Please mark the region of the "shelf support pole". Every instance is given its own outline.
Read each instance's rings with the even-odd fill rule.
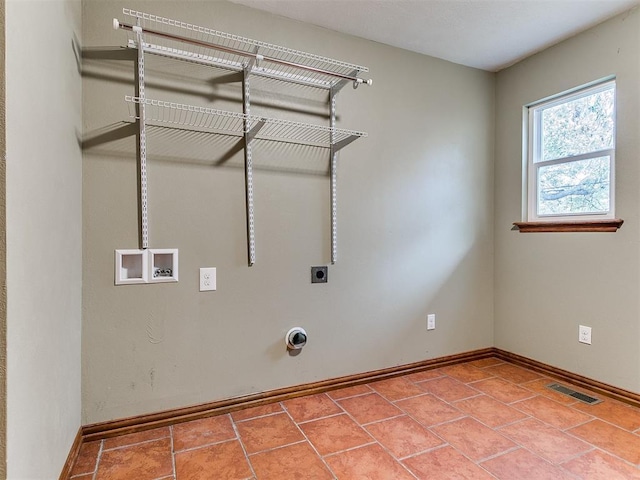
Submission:
[[[141,101],[138,102],[139,144],[139,170],[138,174],[139,188],[140,237],[140,245],[141,249],[147,249],[149,245],[148,212],[147,169],[146,134],[145,97],[145,72],[143,38],[142,29],[140,26],[140,19],[137,19],[136,38],[138,46],[137,69],[137,95]]]
[[[336,102],[338,90],[332,88],[329,95],[330,111],[330,142],[331,146],[330,151],[330,182],[331,204],[331,264],[335,264],[337,260],[337,178],[338,156],[338,150],[334,149],[334,144],[336,117]]]
[[[330,120],[330,182],[331,204],[331,264],[335,264],[337,260],[337,180],[338,154],[339,150],[356,139],[356,137],[350,137],[336,144],[335,136],[336,120],[336,102],[338,93],[345,85],[349,83],[349,79],[343,78],[334,84],[331,88],[329,92]],[[357,75],[358,71],[355,70],[350,73],[351,77]]]
[[[244,138],[245,142],[244,155],[245,179],[245,197],[246,215],[247,235],[248,267],[254,266],[256,253],[255,242],[254,207],[253,180],[252,149],[252,141],[257,131],[264,125],[264,121],[251,128],[248,116],[250,113],[250,88],[249,79],[253,61],[243,69],[243,113],[245,114],[244,125]]]

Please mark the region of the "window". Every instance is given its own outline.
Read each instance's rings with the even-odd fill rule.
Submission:
[[[527,221],[532,222],[551,222],[614,219],[615,100],[615,81],[608,81],[570,92],[527,107],[528,114],[527,177],[526,183],[527,199]]]

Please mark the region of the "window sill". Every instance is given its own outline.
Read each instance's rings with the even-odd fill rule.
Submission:
[[[581,221],[545,222],[514,222],[515,229],[517,229],[522,233],[558,232],[615,232],[623,225],[623,220],[619,219],[613,219],[609,220]]]

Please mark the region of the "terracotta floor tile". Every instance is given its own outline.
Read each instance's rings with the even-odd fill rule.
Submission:
[[[528,419],[521,422],[509,425],[498,430],[509,438],[538,455],[555,464],[559,464],[591,449],[591,446],[559,430],[549,426],[535,419]]]
[[[319,457],[308,443],[306,442],[279,448],[251,456],[250,460],[258,480],[298,480],[302,479],[325,480],[332,480],[333,476]]]
[[[514,383],[519,384],[532,381],[541,378],[542,376],[532,371],[512,364],[504,363],[505,364],[498,365],[484,369],[484,371],[503,378]]]
[[[333,455],[325,459],[338,479],[351,480],[415,480],[413,476],[397,461],[387,453],[378,444],[373,444]],[[300,477],[303,478],[313,478],[311,477]]]
[[[588,405],[546,388],[554,380],[513,364],[491,358],[415,373],[378,382],[246,409],[223,415],[84,444],[74,465],[70,480],[271,480],[358,480],[452,479],[565,480],[595,480],[640,479],[640,410],[609,399],[597,405]]]
[[[516,447],[513,442],[495,431],[470,418],[463,418],[463,419],[437,426],[430,429],[436,434],[469,458],[476,461],[492,456]]]
[[[370,387],[390,401],[394,401],[422,394],[423,390],[407,379],[402,377],[398,377],[372,383],[369,384]]]
[[[446,446],[402,461],[420,480],[491,480],[495,478],[450,446]]]
[[[554,427],[563,430],[582,424],[592,419],[593,417],[569,407],[556,402],[548,398],[540,396],[535,397],[512,404],[513,407]]]
[[[345,410],[354,417],[354,419],[362,425],[371,422],[381,420],[402,414],[401,411],[388,401],[376,393],[372,394],[348,398],[338,402],[342,407]]]
[[[465,414],[460,411],[449,404],[429,394],[426,394],[421,396],[408,399],[397,402],[396,405],[424,426],[430,426],[456,419],[463,417]]]
[[[231,416],[234,422],[237,422],[266,415],[283,412],[283,409],[280,403],[273,403],[264,405],[240,410],[231,413]]]
[[[335,400],[341,399],[374,392],[373,390],[366,385],[356,385],[358,386],[349,387],[331,391],[326,393],[328,396]]]
[[[86,442],[82,444],[77,458],[71,472],[71,476],[95,472],[99,452],[101,447],[102,441]]]
[[[170,438],[158,440],[121,448],[103,452],[97,470],[96,480],[154,480],[164,476],[173,475],[173,464]]]
[[[608,422],[619,426],[624,429],[631,431],[637,430],[640,426],[640,409],[629,406],[606,398],[602,403],[591,405],[579,402],[572,406],[586,413],[597,417]]]
[[[476,381],[492,377],[495,374],[490,373],[488,369],[481,369],[469,364],[463,364],[465,363],[442,368],[442,370],[448,375],[457,379],[465,383]],[[496,367],[488,367],[492,369]]]
[[[586,479],[619,480],[625,480],[640,479],[640,469],[633,467],[619,459],[597,450],[594,450],[564,464],[564,468],[581,478]]]
[[[478,368],[484,368],[504,363],[503,361],[499,359],[494,357],[489,357],[491,358],[487,358],[479,360],[468,362],[468,364],[474,366]]]
[[[316,449],[320,455],[326,455],[373,442],[373,438],[346,414],[342,414],[313,421],[302,424],[300,426],[306,436]]]
[[[504,403],[509,403],[529,398],[535,395],[532,391],[528,390],[499,377],[495,377],[472,383],[468,385],[491,396]]]
[[[569,430],[568,432],[586,441],[634,464],[640,464],[640,437],[634,434],[620,428],[597,419],[593,421]]]
[[[183,423],[177,424],[173,426],[174,451],[179,451],[237,438],[229,415],[221,415]]]
[[[302,397],[289,400],[283,402],[284,406],[296,423],[298,423],[337,414],[342,413],[342,409],[332,400],[325,393],[316,395]]]
[[[454,403],[454,406],[464,412],[488,426],[494,428],[527,418],[527,415],[486,395],[482,395],[475,397],[466,399]]]
[[[538,394],[556,401],[563,404],[574,404],[578,402],[578,400],[567,395],[562,394],[547,387],[550,384],[559,382],[557,381],[546,377],[522,384],[520,386]],[[563,384],[561,385],[570,386],[567,384]],[[572,385],[570,388],[575,389]]]
[[[248,454],[254,453],[290,444],[304,440],[304,437],[296,425],[289,417],[286,413],[282,413],[249,420],[236,424],[236,427]]]
[[[373,437],[386,448],[398,459],[434,448],[444,444],[442,440],[431,433],[423,426],[407,416],[403,416],[367,425],[366,428]]]
[[[438,369],[426,370],[427,371],[418,372],[405,376],[406,379],[413,382],[419,382],[445,376],[445,373],[439,367]]]
[[[442,399],[449,402],[466,398],[479,394],[480,392],[451,377],[446,376],[446,377],[439,378],[418,383],[421,389]]]
[[[220,479],[231,480],[242,480],[254,477],[239,441],[233,439],[232,441],[220,443],[213,445],[175,454],[176,474],[177,480],[216,480]]]
[[[152,440],[169,437],[171,435],[169,427],[165,427],[161,428],[153,429],[141,432],[124,435],[107,439],[104,440],[103,450],[106,450],[123,446],[130,445]]]
[[[566,472],[559,466],[555,466],[541,458],[523,449],[520,449],[504,454],[484,462],[480,465],[502,480],[512,480],[521,478],[525,478],[522,473],[527,471],[526,480],[570,480],[574,478]]]

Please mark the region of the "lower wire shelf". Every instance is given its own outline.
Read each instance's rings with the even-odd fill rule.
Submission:
[[[327,148],[337,151],[355,140],[368,136],[365,132],[356,131],[265,117],[250,115],[222,110],[145,98],[126,96],[125,100],[129,105],[129,114],[131,118],[139,119],[138,104],[144,104],[145,110],[145,122],[160,125],[183,127],[205,132],[232,135],[240,137],[247,135],[252,139],[267,140],[301,144]]]

